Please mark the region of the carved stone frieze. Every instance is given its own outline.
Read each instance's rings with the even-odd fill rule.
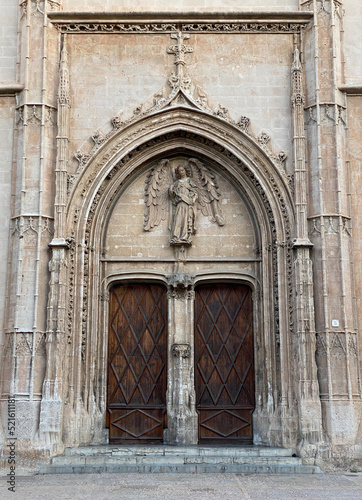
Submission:
[[[320,356],[331,356],[335,358],[345,359],[347,355],[354,357],[358,357],[357,336],[355,333],[333,332],[322,333],[317,333],[316,340],[316,353]]]
[[[182,25],[183,31],[194,32],[209,32],[240,33],[250,32],[253,33],[299,33],[305,26],[305,24],[298,24],[291,22],[270,23],[261,21],[254,21],[248,23],[244,22],[236,23],[223,23],[187,24]]]
[[[348,236],[352,236],[352,222],[350,217],[342,217],[342,233],[347,235]]]
[[[335,333],[334,333],[331,340],[330,341],[330,350],[331,356],[339,358],[345,358],[346,356],[346,338],[345,334]]]
[[[191,346],[188,344],[173,344],[171,349],[172,351],[172,355],[177,358],[190,358],[191,354]]]
[[[299,33],[307,24],[305,20],[297,22],[290,21],[278,22],[270,22],[262,20],[256,20],[252,22],[209,22],[208,21],[192,23],[168,23],[130,22],[126,23],[105,21],[99,22],[84,22],[60,21],[55,19],[51,21],[57,29],[63,33],[116,33],[120,34],[125,33],[171,33],[177,31],[188,33],[225,33],[229,34],[250,33],[274,33],[278,34],[295,33]]]
[[[357,347],[357,335],[355,334],[351,334],[349,335],[348,344],[348,351],[350,356],[357,358],[358,354]]]
[[[325,335],[320,333],[317,333],[316,336],[316,354],[320,356],[325,356],[327,353],[327,347],[326,342]]]
[[[32,16],[39,15],[44,15],[44,10],[45,0],[31,0],[31,3],[34,4],[31,13]]]
[[[12,224],[11,235],[18,235],[19,238],[22,238],[28,234],[33,233],[37,235],[39,232],[43,235],[47,234],[52,235],[54,234],[54,223],[52,217],[44,216],[35,215],[26,215],[14,217],[12,220]]]
[[[16,333],[16,357],[30,356],[32,352],[33,334],[31,333]]]
[[[321,236],[322,232],[322,225],[324,229],[324,234],[329,235],[339,235],[341,231],[341,233],[349,237],[352,235],[352,222],[350,216],[345,216],[334,214],[326,214],[322,215],[316,216],[309,218],[309,235],[314,236]]]
[[[325,217],[324,225],[325,223],[326,233],[326,234],[337,235],[339,231],[338,230],[339,217],[334,217],[330,216],[326,218]]]
[[[309,234],[310,236],[315,235],[321,235],[321,222],[319,217],[314,217],[314,218],[310,220],[310,227]]]
[[[40,125],[44,122],[44,125],[54,126],[56,122],[56,107],[48,105],[44,105],[44,117],[43,114],[43,104],[23,104],[17,108],[16,119],[17,126],[18,125],[24,126],[29,125]]]
[[[341,18],[343,15],[343,5],[342,1],[338,0],[316,0],[316,11],[318,15],[326,16],[330,16],[334,7],[334,12]],[[304,9],[313,10],[313,0],[306,0],[300,3]]]
[[[340,124],[347,128],[347,114],[346,107],[332,102],[328,102],[319,104],[320,112],[320,121],[321,125],[328,126],[335,126],[335,124]],[[305,121],[306,125],[310,125],[317,124],[317,112],[316,105],[312,105],[305,108]]]
[[[41,333],[37,335],[37,337],[35,349],[35,354],[38,356],[45,356],[46,354],[46,335],[45,333]]]

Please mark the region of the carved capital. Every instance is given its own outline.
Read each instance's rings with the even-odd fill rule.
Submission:
[[[173,344],[172,347],[172,353],[174,357],[179,358],[189,358],[191,355],[191,348],[189,344]]]
[[[193,275],[181,272],[182,273],[175,273],[169,276],[167,282],[168,280],[168,285],[173,288],[179,288],[183,289],[186,288],[193,287],[194,283],[194,279]]]

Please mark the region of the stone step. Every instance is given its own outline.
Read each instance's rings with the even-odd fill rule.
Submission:
[[[303,465],[301,458],[293,457],[291,449],[259,447],[255,446],[243,447],[229,446],[225,447],[217,446],[169,446],[165,445],[151,446],[120,446],[105,445],[74,448],[67,448],[63,456],[54,457],[51,464],[47,466],[41,466],[39,472],[43,474],[102,473],[217,473],[284,474],[321,473],[320,467]]]
[[[95,446],[71,448],[65,450],[65,456],[74,456],[101,455],[122,456],[147,455],[151,454],[165,456],[174,455],[200,456],[209,455],[214,456],[219,455],[247,457],[268,456],[290,457],[293,452],[291,448],[274,448],[254,446],[245,447],[225,446],[169,446],[165,445],[145,446],[135,445],[137,446],[120,446],[104,445],[102,446]]]
[[[218,455],[214,456],[210,455],[205,456],[171,455],[167,456],[161,455],[153,455],[113,456],[108,455],[101,455],[73,456],[62,456],[54,457],[52,461],[52,465],[90,465],[99,464],[112,465],[123,464],[127,465],[132,464],[166,464],[173,465],[196,464],[259,464],[275,463],[273,464],[296,465],[302,464],[302,459],[295,457],[252,457],[234,456]]]
[[[208,473],[229,473],[262,474],[312,474],[321,473],[319,467],[313,466],[295,465],[275,464],[271,463],[265,464],[192,464],[174,465],[166,463],[160,464],[121,464],[117,465],[113,464],[108,465],[104,464],[92,465],[55,465],[41,466],[39,472],[42,474],[76,474],[99,473],[195,473],[199,474]]]

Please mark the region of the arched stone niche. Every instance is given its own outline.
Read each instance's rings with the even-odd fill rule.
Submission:
[[[142,229],[144,205],[143,189],[147,172],[165,157],[175,162],[192,157],[197,158],[212,170],[220,187],[222,208],[225,212],[226,226],[219,227],[200,216],[198,232],[184,264],[196,283],[204,281],[233,281],[246,283],[253,289],[255,343],[256,406],[254,414],[254,443],[269,445],[292,445],[296,443],[298,422],[294,394],[293,350],[290,336],[293,328],[291,239],[293,229],[294,209],[287,177],[247,135],[215,117],[181,107],[161,112],[156,116],[143,118],[105,143],[78,177],[68,199],[67,235],[70,245],[65,293],[68,340],[65,377],[63,383],[63,397],[67,402],[64,413],[63,432],[67,444],[104,442],[107,366],[108,292],[113,284],[125,281],[158,281],[173,286],[170,281],[175,269],[175,255],[168,242],[167,221],[147,234]],[[85,422],[81,429],[72,422],[79,417]],[[217,243],[202,244],[213,240]]]
[[[145,187],[149,171],[157,165],[157,161],[148,163],[136,178],[123,189],[110,211],[104,236],[104,259],[109,260],[120,258],[141,258],[154,259],[154,266],[164,258],[174,259],[174,249],[169,242],[170,237],[169,228],[172,216],[172,206],[170,201],[170,211],[159,225],[148,231],[143,230],[143,221],[145,209]],[[232,183],[220,169],[216,172],[211,168],[219,188],[220,196],[219,202],[226,222],[222,227],[212,221],[210,217],[205,216],[198,210],[196,224],[197,228],[190,248],[187,249],[187,259],[223,258],[254,259],[259,259],[260,249],[255,217],[251,211],[242,193],[236,189]],[[187,156],[178,154],[169,159],[173,168],[180,164],[187,163]],[[204,161],[203,165],[207,167],[208,163]]]

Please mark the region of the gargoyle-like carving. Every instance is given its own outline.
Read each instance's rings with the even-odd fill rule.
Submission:
[[[170,227],[170,245],[192,245],[192,235],[196,233],[196,219],[197,209],[201,211],[203,215],[209,217],[221,227],[225,224],[219,202],[220,195],[214,175],[198,159],[192,158],[186,162],[180,163],[173,172],[170,161],[166,159],[162,160],[147,176],[145,191],[145,203],[144,230],[148,231],[162,222],[172,212]]]

